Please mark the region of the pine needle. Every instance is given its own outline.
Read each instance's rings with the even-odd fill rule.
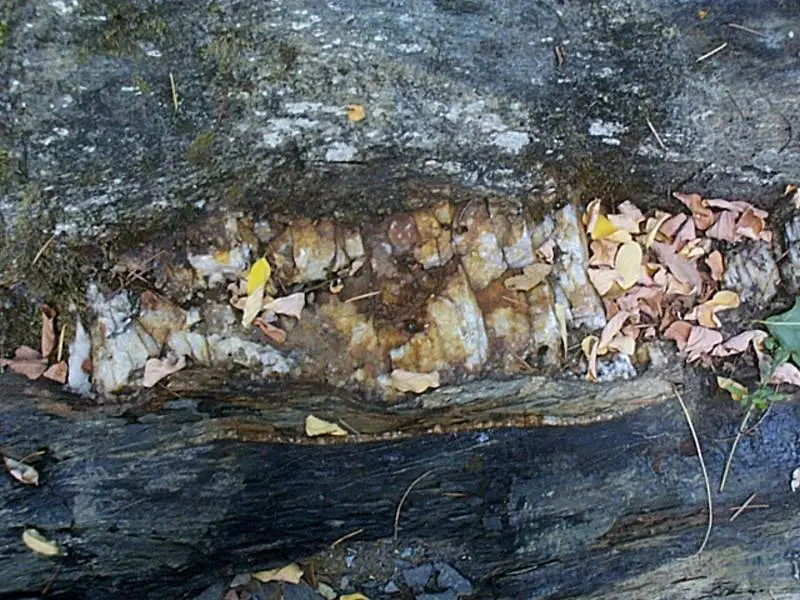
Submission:
[[[699,556],[704,550],[709,540],[713,524],[713,505],[711,488],[709,478],[698,437],[689,412],[676,386],[673,385],[673,391],[680,404],[692,436],[695,445],[703,476],[706,489],[708,508],[708,522],[705,536],[695,556]]]
[[[398,541],[399,531],[399,522],[401,510],[409,494],[414,487],[425,478],[437,470],[435,468],[427,471],[415,479],[409,486],[404,493],[397,507],[394,522],[394,541]]]

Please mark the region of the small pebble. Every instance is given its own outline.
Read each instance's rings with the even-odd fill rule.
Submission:
[[[403,570],[403,578],[406,584],[416,592],[421,592],[425,587],[430,579],[433,572],[433,565],[429,563]]]

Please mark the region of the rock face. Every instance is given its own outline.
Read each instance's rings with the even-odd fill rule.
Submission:
[[[663,188],[690,183],[701,193],[759,195],[763,186],[800,179],[800,151],[791,134],[795,68],[800,38],[793,29],[794,2],[758,0],[747,4],[726,0],[703,12],[668,1],[614,0],[601,4],[438,0],[409,8],[403,4],[278,0],[270,3],[210,2],[200,8],[193,2],[116,1],[58,2],[39,1],[9,4],[2,14],[0,110],[6,125],[0,133],[0,177],[4,187],[0,215],[12,235],[20,218],[34,219],[39,244],[53,233],[80,235],[113,231],[115,225],[142,231],[231,201],[297,214],[370,213],[399,206],[397,189],[412,175],[523,194],[565,183],[577,184],[589,195],[663,198]],[[697,59],[724,43],[728,45],[706,60]]]

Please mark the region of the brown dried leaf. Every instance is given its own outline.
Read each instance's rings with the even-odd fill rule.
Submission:
[[[391,381],[394,389],[401,392],[412,392],[416,394],[420,394],[429,389],[440,387],[440,377],[438,372],[422,373],[412,372],[401,369],[394,369],[391,373]]]
[[[42,318],[41,341],[41,354],[43,358],[48,358],[55,348],[57,343],[57,338],[55,326],[56,311],[47,305],[43,303],[40,307],[40,311]]]
[[[714,220],[713,212],[699,194],[685,194],[676,192],[672,195],[690,209],[697,229],[704,231],[713,224]]]
[[[548,275],[552,272],[552,265],[544,263],[537,263],[523,267],[523,274],[510,277],[504,281],[505,288],[513,291],[529,291],[544,281]]]
[[[659,233],[660,233],[672,239],[681,229],[684,224],[689,218],[683,213],[679,213],[667,219],[659,229]]]
[[[776,368],[772,374],[769,383],[772,384],[777,384],[784,383],[800,387],[800,370],[794,365],[790,363],[784,363]]]
[[[764,239],[763,236],[766,232],[766,227],[765,218],[755,212],[752,208],[748,208],[740,216],[735,226],[735,230],[736,234],[755,240]],[[764,241],[771,241],[771,236],[769,236],[770,239]]]
[[[653,244],[653,249],[660,262],[669,269],[670,273],[679,281],[690,287],[690,293],[699,292],[702,288],[702,279],[696,267],[693,263],[677,254],[671,246],[667,244],[657,242]]]
[[[641,229],[641,222],[644,221],[644,216],[638,208],[629,201],[625,201],[618,206],[616,214],[609,214],[608,218],[612,225],[617,229],[621,229],[633,234],[639,234]]]
[[[589,262],[589,266],[594,267],[614,267],[615,259],[620,244],[606,239],[601,240],[593,240],[590,245],[591,256]]]
[[[740,235],[737,235],[736,228],[736,213],[729,211],[722,211],[716,221],[705,233],[707,237],[733,243],[740,239]]]
[[[649,249],[655,240],[662,227],[672,216],[668,213],[661,213],[658,217],[649,219],[646,224],[646,236],[644,245],[645,249]]]
[[[186,366],[186,359],[184,355],[177,358],[172,357],[162,358],[151,358],[146,361],[144,369],[143,381],[142,385],[147,388],[155,386],[157,383],[166,377],[182,369]]]
[[[587,271],[590,281],[597,291],[600,296],[605,296],[614,287],[617,282],[618,276],[617,272],[613,269],[605,268],[589,268]]]
[[[23,346],[15,350],[15,355],[13,359],[0,359],[0,366],[7,367],[13,372],[23,375],[32,380],[38,379],[44,373],[47,368],[47,359],[41,357],[39,352],[27,346]]]
[[[43,376],[44,377],[61,384],[66,384],[68,373],[68,366],[66,361],[61,361],[51,365],[44,371]]]
[[[686,219],[686,220],[673,239],[672,246],[676,251],[682,250],[687,243],[695,241],[697,239],[697,235],[694,221],[690,219]]]
[[[762,330],[747,330],[731,338],[714,348],[711,356],[720,357],[724,357],[744,353],[751,343],[757,348],[761,347],[768,336],[766,332]]]
[[[712,280],[719,282],[721,281],[724,275],[724,263],[722,254],[715,249],[705,260],[706,265],[709,267]]]
[[[608,348],[615,351],[628,356],[634,356],[636,346],[635,337],[624,335],[619,334],[612,339],[609,343]]]
[[[263,310],[269,313],[281,314],[295,318],[299,320],[303,309],[305,305],[305,293],[299,292],[287,296],[274,299],[263,305]]]
[[[684,350],[687,355],[688,362],[692,362],[698,359],[702,356],[710,353],[714,347],[721,343],[723,340],[721,333],[713,329],[700,326],[693,326],[690,333]]]
[[[692,324],[685,321],[675,321],[663,332],[663,337],[666,339],[675,341],[680,351],[683,351],[688,341],[692,328]]]
[[[599,352],[602,354],[607,350],[612,339],[618,335],[622,327],[631,316],[630,312],[624,311],[620,311],[609,319],[600,336],[599,344]]]
[[[540,246],[535,250],[536,256],[541,259],[544,263],[552,264],[554,260],[554,254],[556,246],[555,241],[551,238],[546,241]]]
[[[270,339],[279,344],[281,344],[285,342],[287,335],[284,330],[260,318],[256,318],[253,322],[253,325],[258,326],[262,333]]]

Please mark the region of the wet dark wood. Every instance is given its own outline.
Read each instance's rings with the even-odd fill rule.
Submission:
[[[800,427],[800,406],[775,406],[754,435],[743,440],[725,494],[714,494],[716,522],[708,548],[700,558],[690,558],[702,540],[707,518],[704,486],[685,420],[676,401],[669,397],[613,420],[567,427],[513,428],[414,436],[407,439],[323,444],[248,441],[247,428],[240,424],[241,436],[213,434],[234,429],[221,401],[191,393],[150,413],[129,407],[84,408],[62,393],[5,374],[0,415],[2,450],[16,459],[40,449],[40,487],[25,487],[6,476],[0,479],[1,595],[36,594],[59,569],[48,597],[183,598],[224,576],[315,553],[345,534],[361,528],[360,541],[392,539],[396,505],[413,480],[433,469],[410,493],[400,518],[399,548],[413,540],[459,547],[470,559],[453,563],[475,582],[483,597],[600,598],[748,597],[749,593],[796,593],[800,586],[793,576],[796,532],[800,522],[788,481],[797,462],[796,433]],[[715,486],[737,423],[732,419],[708,419],[710,400],[687,392]],[[24,527],[35,527],[66,549],[65,556],[50,559],[34,556],[19,539]],[[771,508],[746,512],[730,524],[731,509],[753,492]],[[284,390],[282,399],[309,399],[313,390]],[[317,397],[344,404],[352,401],[327,392]],[[396,411],[383,410],[388,423],[398,424]],[[247,420],[253,427],[259,417],[251,410]],[[269,391],[258,399],[269,405]]]

